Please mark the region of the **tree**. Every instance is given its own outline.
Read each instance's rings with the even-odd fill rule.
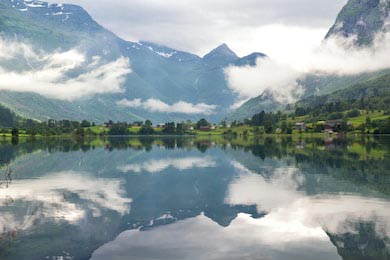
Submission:
[[[259,114],[255,114],[252,118],[252,122],[253,126],[263,126],[264,124],[265,119],[266,117],[266,113],[263,111],[262,110]]]
[[[371,127],[371,118],[368,116],[366,119],[366,126],[369,130]]]
[[[128,133],[128,127],[127,123],[122,123],[118,122],[113,124],[112,125],[108,133],[110,135],[127,135]]]
[[[152,123],[150,120],[146,120],[144,125],[147,127],[152,127],[153,124]]]
[[[184,132],[184,128],[183,123],[178,123],[176,128],[176,132],[179,134],[185,133]]]
[[[81,128],[77,128],[74,133],[74,135],[78,137],[82,137],[86,135],[85,134],[84,129],[80,127]]]
[[[155,132],[153,128],[152,128],[150,124],[146,125],[146,124],[144,125],[140,128],[139,133],[141,135],[153,135]]]
[[[353,109],[355,110],[350,111],[347,113],[347,117],[351,117],[352,118],[360,116],[361,113],[360,112],[358,109]]]
[[[166,123],[164,128],[162,132],[165,134],[174,134],[176,130],[175,123],[173,122],[169,122],[171,123]]]
[[[197,129],[200,129],[201,127],[205,127],[209,126],[209,124],[206,119],[203,118],[199,120],[196,125]]]
[[[18,128],[13,128],[11,132],[12,137],[18,137],[19,133],[19,132]]]
[[[82,120],[81,124],[79,125],[83,128],[91,127],[91,123],[90,122],[86,120]]]
[[[282,121],[281,125],[281,129],[282,133],[287,133],[287,125],[286,121]]]
[[[273,133],[274,131],[273,125],[272,122],[268,121],[267,120],[264,124],[264,128],[266,133],[269,134]]]

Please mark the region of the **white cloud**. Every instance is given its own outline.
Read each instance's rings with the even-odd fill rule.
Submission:
[[[146,162],[142,164],[134,164],[124,165],[117,168],[123,172],[131,172],[140,173],[144,172],[155,173],[163,171],[170,167],[172,167],[181,171],[182,171],[194,168],[208,168],[216,166],[216,162],[212,158],[208,157],[189,157],[185,158],[175,158],[156,160],[151,160]]]
[[[216,105],[210,105],[203,103],[194,104],[185,102],[184,101],[180,101],[171,105],[168,104],[157,99],[148,99],[144,101],[140,99],[136,99],[132,100],[123,99],[123,100],[117,102],[118,105],[124,106],[132,108],[137,108],[147,110],[151,112],[169,113],[192,114],[199,114],[210,115],[214,113],[217,107]]]
[[[0,66],[0,90],[6,90],[20,92],[31,92],[39,94],[49,98],[71,101],[97,94],[112,93],[119,93],[123,91],[121,87],[125,80],[125,76],[131,72],[128,58],[120,58],[112,62],[102,61],[100,57],[93,57],[91,61],[88,61],[85,55],[76,50],[71,50],[64,52],[45,53],[38,50],[34,50],[31,46],[21,43],[0,40],[0,56],[3,60]],[[9,69],[11,63],[21,64],[26,64],[25,68],[19,69]],[[82,71],[75,76],[69,76],[77,70]]]
[[[229,85],[233,91],[235,91],[238,95],[244,99],[255,97],[267,91],[273,93],[277,100],[281,103],[289,103],[295,100],[295,98],[301,94],[301,89],[296,81],[296,79],[302,74],[299,72],[286,65],[275,62],[267,58],[268,59],[258,59],[256,68],[248,66],[244,67],[236,67],[232,66],[227,68],[225,71]]]
[[[279,52],[287,52],[287,48],[276,41],[281,38],[287,39],[290,44],[289,50],[293,52],[295,47],[302,48],[314,39],[321,40],[334,21],[337,14],[347,0],[314,1],[310,0],[295,0],[293,5],[290,0],[215,0],[211,1],[205,0],[134,0],[130,1],[116,0],[101,0],[97,6],[94,1],[86,0],[60,0],[61,2],[79,4],[86,8],[97,21],[125,39],[134,41],[145,40],[164,44],[172,47],[189,51],[202,55],[223,42],[227,43],[237,51],[241,56],[254,51],[264,52],[272,56]],[[308,34],[295,34],[293,38],[284,37],[286,32],[290,34],[299,31],[293,28],[301,28]],[[320,34],[314,31],[321,31]]]
[[[281,103],[287,103],[294,102],[303,93],[302,88],[298,82],[307,75],[325,75],[344,76],[377,71],[383,69],[390,68],[390,33],[385,34],[378,34],[372,46],[364,47],[357,47],[352,44],[354,38],[334,37],[325,41],[319,46],[293,53],[284,57],[272,57],[269,59],[258,59],[256,67],[236,67],[232,66],[226,69],[225,72],[230,88],[237,93],[243,99],[252,98],[260,95],[267,91],[273,94],[277,101]]]

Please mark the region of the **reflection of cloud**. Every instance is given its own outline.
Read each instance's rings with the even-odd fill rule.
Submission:
[[[144,172],[155,173],[160,172],[167,169],[167,168],[172,167],[181,171],[186,170],[194,168],[207,168],[216,166],[216,162],[212,158],[208,157],[187,157],[185,158],[171,159],[151,160],[146,162],[142,164],[131,164],[118,167],[119,170],[123,172],[134,172],[139,173]]]
[[[167,104],[160,100],[156,99],[150,99],[143,101],[141,99],[137,99],[131,100],[124,99],[116,103],[119,105],[124,106],[132,108],[139,108],[147,110],[151,112],[169,113],[192,114],[200,114],[209,115],[214,114],[216,107],[215,105],[210,105],[203,103],[194,104],[182,101],[180,101],[171,105]]]
[[[277,169],[274,174],[268,180],[261,176],[250,171],[240,164],[235,163],[236,170],[241,173],[241,177],[230,185],[227,197],[225,202],[235,205],[257,205],[259,211],[265,210],[269,213],[264,217],[262,221],[284,229],[290,229],[299,232],[306,229],[310,230],[323,229],[335,234],[348,232],[354,229],[353,223],[374,221],[381,230],[377,230],[379,234],[390,236],[390,202],[385,200],[373,198],[369,198],[356,195],[327,195],[307,196],[298,190],[304,180],[302,175],[298,174],[297,170],[287,169]]]
[[[247,205],[258,205],[259,211],[263,210],[268,211],[276,207],[284,206],[289,204],[291,200],[299,198],[303,196],[297,192],[297,189],[302,182],[302,181],[295,168],[277,168],[271,179],[266,179],[259,175],[253,173],[247,169],[241,164],[237,162],[232,162],[233,165],[236,171],[240,173],[241,178],[236,180],[229,186],[228,195],[226,199],[226,203],[240,205],[244,204]]]
[[[121,180],[97,179],[87,176],[86,173],[63,172],[56,174],[46,176],[40,179],[22,180],[14,180],[8,189],[0,189],[0,204],[5,204],[11,202],[11,204],[24,205],[28,208],[25,215],[16,214],[15,212],[5,212],[0,215],[0,230],[12,230],[18,228],[26,229],[33,225],[34,220],[38,218],[52,218],[58,220],[65,220],[72,223],[75,223],[84,217],[88,210],[92,210],[95,217],[99,216],[102,210],[112,210],[122,214],[128,213],[131,200],[124,197],[125,194],[121,186]]]
[[[191,259],[254,259],[281,260],[288,259],[311,260],[315,259],[322,260],[329,260],[340,259],[337,252],[322,229],[305,227],[300,225],[294,226],[280,225],[284,222],[274,222],[261,219],[254,219],[244,214],[240,214],[229,227],[223,228],[202,215],[195,218],[156,228],[147,232],[142,232],[138,230],[126,231],[119,235],[115,240],[104,245],[93,253],[91,260],[116,259],[178,259],[182,260]]]
[[[118,93],[123,91],[121,87],[125,80],[125,76],[131,72],[130,67],[129,60],[123,57],[111,62],[103,62],[100,57],[93,57],[91,61],[87,61],[85,55],[76,50],[72,50],[64,52],[45,53],[41,51],[36,51],[29,45],[13,42],[7,42],[0,39],[0,58],[2,58],[2,62],[0,66],[0,90],[6,90],[20,92],[31,92],[39,94],[49,98],[71,101],[96,94],[113,93]],[[26,63],[28,69],[22,70],[12,70],[8,69],[8,64],[21,64]],[[71,77],[69,73],[75,73],[76,70],[80,72],[76,75]]]

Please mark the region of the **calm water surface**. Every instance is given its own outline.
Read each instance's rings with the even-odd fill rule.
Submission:
[[[390,259],[390,138],[372,138],[323,139],[262,138],[258,139],[164,138],[73,140],[54,139],[16,140],[0,139],[0,259],[99,260],[141,260],[248,259],[281,260]]]

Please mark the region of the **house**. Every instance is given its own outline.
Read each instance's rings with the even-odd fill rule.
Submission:
[[[162,129],[166,128],[165,127],[165,124],[159,124],[155,127]]]
[[[201,131],[209,131],[212,129],[208,126],[202,126],[198,129]]]
[[[301,131],[305,131],[307,127],[306,126],[305,122],[300,122],[295,124],[295,129]]]
[[[105,128],[111,128],[113,123],[111,120],[107,122],[106,122],[103,124]]]
[[[143,122],[141,121],[134,121],[132,125],[132,126],[141,127],[143,124]]]
[[[325,134],[326,133],[332,133],[336,131],[337,132],[341,129],[342,123],[341,121],[326,121],[324,127]]]

